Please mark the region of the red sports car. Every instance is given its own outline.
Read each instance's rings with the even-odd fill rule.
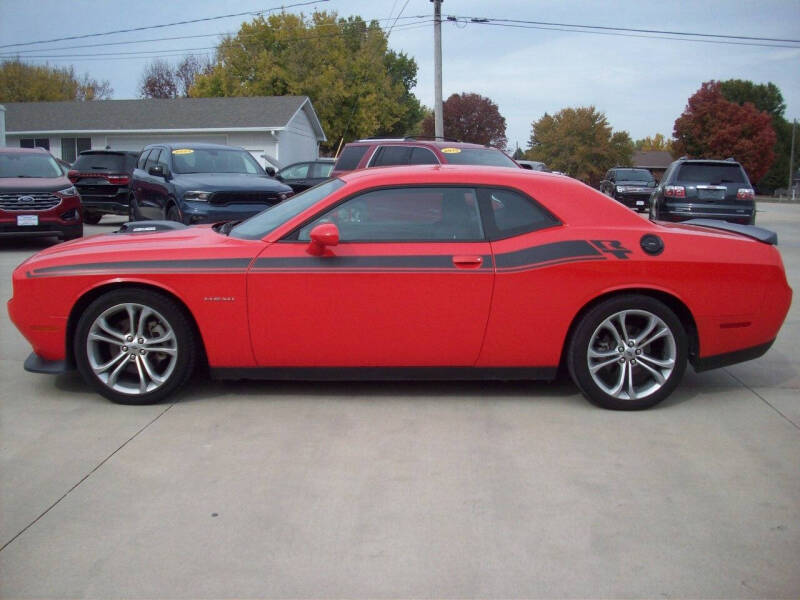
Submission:
[[[571,178],[525,170],[450,166],[420,166],[363,170],[332,179],[242,222],[187,227],[176,223],[140,222],[127,224],[119,231],[45,249],[19,266],[13,274],[14,295],[8,306],[12,320],[34,348],[24,368],[49,374],[76,367],[91,385],[115,403],[152,404],[176,392],[203,361],[215,377],[285,379],[551,379],[564,364],[581,391],[594,403],[611,409],[642,409],[660,402],[676,388],[688,361],[699,371],[761,356],[775,339],[789,308],[792,296],[772,231],[715,221],[675,224],[656,224]]]

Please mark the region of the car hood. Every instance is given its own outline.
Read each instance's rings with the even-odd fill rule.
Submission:
[[[216,191],[275,191],[280,192],[291,191],[290,187],[267,176],[231,173],[191,173],[189,174],[174,174],[174,184],[187,190]]]
[[[101,234],[55,245],[32,256],[20,266],[30,274],[40,275],[56,269],[59,273],[69,272],[73,266],[79,271],[98,269],[104,270],[113,269],[128,273],[132,271],[145,273],[162,268],[179,268],[182,260],[224,261],[236,256],[245,267],[250,259],[264,248],[264,242],[257,240],[242,240],[217,233],[210,225],[195,225],[184,229],[142,233],[113,233]]]
[[[0,178],[0,193],[17,192],[52,192],[62,190],[73,185],[67,177],[43,178],[14,178]]]

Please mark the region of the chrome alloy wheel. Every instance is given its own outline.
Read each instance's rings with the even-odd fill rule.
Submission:
[[[139,395],[152,392],[166,383],[175,369],[178,358],[177,338],[170,323],[157,311],[143,304],[126,303],[113,305],[104,311],[92,322],[86,340],[86,351],[89,364],[96,377],[106,386],[122,394]]]
[[[591,336],[587,354],[589,372],[595,384],[607,394],[620,400],[639,400],[657,392],[668,380],[676,365],[677,351],[675,336],[663,320],[649,311],[636,309],[616,312],[600,323]]]

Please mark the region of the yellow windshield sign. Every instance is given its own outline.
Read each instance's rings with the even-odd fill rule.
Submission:
[[[177,155],[181,155],[190,154],[194,153],[194,150],[190,149],[176,149],[172,151],[172,154]]]
[[[462,149],[449,147],[447,148],[443,148],[440,152],[447,154],[453,154],[460,153]]]

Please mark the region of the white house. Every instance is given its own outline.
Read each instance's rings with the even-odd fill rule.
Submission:
[[[5,122],[5,144],[11,146],[47,148],[55,156],[71,163],[81,150],[106,148],[138,151],[148,144],[160,142],[208,142],[244,147],[264,166],[272,159],[283,165],[318,158],[319,143],[327,139],[309,97],[303,96],[276,96],[272,97],[237,97],[6,103]]]

